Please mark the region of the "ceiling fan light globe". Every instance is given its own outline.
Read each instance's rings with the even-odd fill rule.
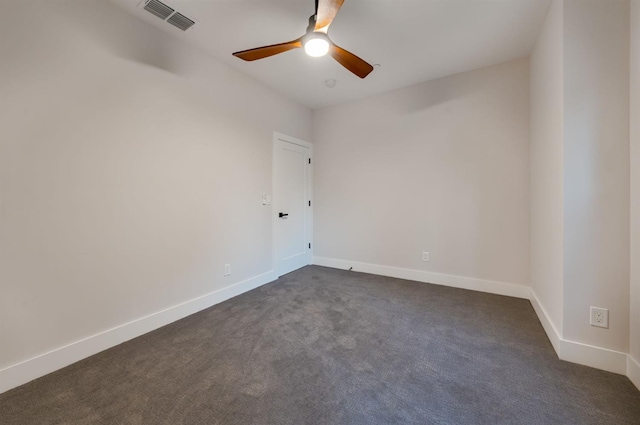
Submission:
[[[309,56],[314,57],[319,57],[323,56],[327,54],[329,50],[329,42],[325,39],[321,37],[315,38],[310,38],[305,41],[304,46],[305,51]]]

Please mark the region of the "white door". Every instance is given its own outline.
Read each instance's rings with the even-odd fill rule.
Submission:
[[[311,167],[312,147],[310,143],[276,133],[274,137],[273,162],[273,176],[274,182],[273,193],[274,235],[275,269],[279,277],[311,263],[311,222],[312,218],[311,195]]]

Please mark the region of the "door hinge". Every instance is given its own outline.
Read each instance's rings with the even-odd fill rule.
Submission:
[[[311,202],[309,199],[308,204],[310,206],[311,206]]]
[[[308,244],[309,249],[311,249],[311,243]]]
[[[311,158],[309,158],[308,161],[309,164],[311,164]]]

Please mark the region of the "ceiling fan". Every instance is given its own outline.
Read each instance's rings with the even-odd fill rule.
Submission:
[[[315,0],[316,12],[309,19],[309,23],[306,34],[297,39],[288,42],[236,52],[233,55],[246,61],[252,61],[264,58],[298,48],[304,48],[308,56],[319,57],[328,54],[347,69],[359,77],[364,78],[373,70],[373,66],[355,55],[334,44],[327,35],[328,29],[345,0]]]

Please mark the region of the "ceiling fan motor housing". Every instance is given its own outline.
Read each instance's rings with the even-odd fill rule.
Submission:
[[[326,33],[312,31],[304,35],[301,39],[302,44],[307,54],[313,57],[317,57],[324,56],[328,52],[332,43]]]

